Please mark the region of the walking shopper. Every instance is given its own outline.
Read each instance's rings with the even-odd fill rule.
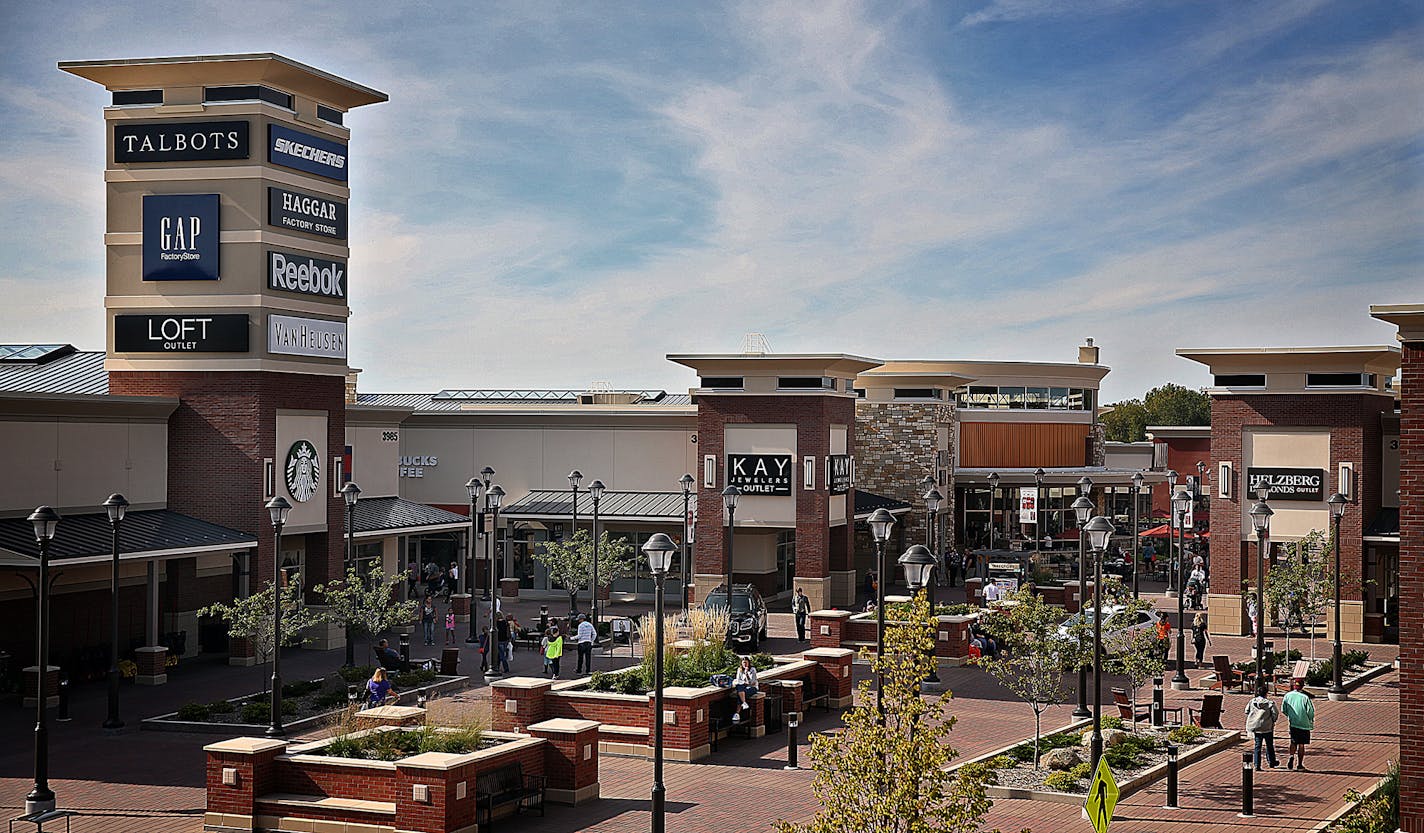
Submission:
[[[491,669],[502,668],[503,673],[508,674],[510,670],[509,661],[509,653],[512,643],[512,636],[509,622],[507,618],[498,618],[496,622],[496,652],[495,659],[491,661]]]
[[[1276,705],[1269,700],[1266,687],[1262,686],[1257,688],[1257,694],[1248,704],[1245,710],[1246,722],[1246,729],[1253,734],[1255,741],[1253,761],[1256,772],[1262,769],[1261,752],[1263,743],[1266,749],[1269,766],[1273,769],[1278,767],[1278,761],[1274,750],[1273,733],[1275,723],[1279,715]]]
[[[563,640],[558,627],[553,625],[548,632],[542,644],[544,653],[550,672],[551,679],[559,679],[560,661],[563,651]]]
[[[1207,615],[1203,612],[1194,616],[1192,627],[1192,636],[1195,653],[1195,666],[1199,668],[1203,662],[1205,648],[1211,641],[1207,632]]]
[[[580,615],[576,635],[577,665],[576,673],[592,672],[592,650],[596,637],[596,631],[593,624],[588,620],[587,616]]]
[[[421,610],[421,619],[423,630],[424,644],[432,647],[435,643],[435,632],[436,610],[433,596],[428,593],[424,598]]]
[[[445,625],[446,637],[445,646],[448,647],[456,644],[456,618],[452,606],[447,612],[445,620]]]
[[[1282,712],[1289,720],[1290,743],[1287,770],[1296,769],[1306,771],[1303,761],[1306,747],[1309,743],[1314,724],[1315,712],[1312,699],[1303,689],[1303,681],[1295,678],[1292,682],[1292,690],[1283,697]]]
[[[482,673],[487,672],[490,666],[491,638],[489,626],[485,624],[479,637],[479,651],[481,659],[481,664],[480,669]]]
[[[1260,623],[1259,620],[1259,613],[1254,596],[1248,600],[1247,611],[1252,630],[1252,637],[1258,636]]]
[[[807,621],[810,611],[810,605],[808,597],[804,593],[803,588],[797,587],[793,599],[792,608],[795,619],[798,641],[807,642],[806,630]]]

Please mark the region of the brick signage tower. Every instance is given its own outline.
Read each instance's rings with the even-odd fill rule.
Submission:
[[[1371,315],[1397,326],[1402,348],[1400,457],[1399,627],[1400,660],[1400,737],[1399,830],[1403,833],[1424,833],[1424,748],[1416,741],[1424,735],[1424,304],[1372,305]]]
[[[1394,414],[1394,396],[1384,387],[1400,365],[1399,349],[1390,346],[1230,349],[1178,349],[1177,354],[1208,365],[1213,375],[1211,394],[1211,516],[1209,626],[1212,633],[1234,635],[1251,634],[1246,587],[1256,586],[1256,538],[1248,511],[1257,501],[1255,486],[1264,484],[1270,487],[1270,543],[1296,542],[1315,530],[1330,535],[1331,521],[1327,500],[1337,490],[1348,499],[1340,532],[1342,585],[1341,628],[1343,641],[1379,640],[1384,614],[1366,607],[1364,532],[1383,506],[1394,506],[1394,495],[1383,495],[1382,447],[1385,418]],[[1386,585],[1381,576],[1370,575],[1370,587]],[[1333,614],[1326,614],[1327,627],[1333,627]]]
[[[255,535],[261,544],[248,569],[253,591],[272,579],[277,556],[266,501],[280,495],[292,504],[279,557],[284,571],[299,572],[307,589],[342,572],[341,462],[344,445],[344,379],[347,372],[349,133],[342,120],[351,108],[386,101],[387,95],[275,54],[64,62],[59,68],[102,85],[113,95],[105,116],[107,370],[110,394],[176,397],[181,402],[169,423],[168,508]],[[314,643],[329,647],[327,634]]]
[[[750,354],[670,355],[668,359],[695,369],[700,383],[691,392],[698,406],[699,493],[693,569],[697,601],[724,581],[727,572],[726,519],[721,492],[730,484],[742,490],[735,514],[733,583],[752,583],[767,596],[789,593],[798,585],[804,588],[813,609],[854,603],[855,588],[851,557],[854,505],[853,460],[855,452],[855,376],[881,362],[842,354]]]

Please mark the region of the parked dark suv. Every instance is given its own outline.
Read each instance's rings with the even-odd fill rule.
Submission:
[[[745,646],[749,654],[758,651],[761,641],[767,638],[767,609],[763,599],[755,587],[749,584],[740,586],[733,585],[730,621],[727,636],[727,644],[734,649]],[[714,608],[727,609],[727,599],[724,585],[720,585],[703,600],[702,609],[709,610]]]

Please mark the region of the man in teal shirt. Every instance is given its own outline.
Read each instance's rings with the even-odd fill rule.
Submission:
[[[1306,747],[1309,743],[1314,723],[1314,707],[1312,699],[1303,689],[1303,681],[1295,678],[1292,682],[1292,690],[1284,696],[1282,703],[1282,712],[1289,719],[1290,735],[1289,757],[1287,768],[1306,771],[1303,761]]]

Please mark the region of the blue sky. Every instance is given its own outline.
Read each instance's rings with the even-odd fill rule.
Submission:
[[[102,88],[55,70],[57,60],[274,51],[388,92],[391,102],[352,112],[352,360],[367,391],[509,386],[684,388],[693,380],[664,353],[737,350],[744,332],[764,332],[775,351],[844,351],[885,358],[974,358],[1073,361],[1082,338],[1095,337],[1111,367],[1104,400],[1136,395],[1165,380],[1202,385],[1203,369],[1173,356],[1175,347],[1389,342],[1390,328],[1367,317],[1369,303],[1424,301],[1424,12],[1413,2],[1056,0],[797,3],[6,3],[0,45],[0,118],[5,126],[0,173],[0,341],[69,341],[90,350],[103,347]]]

